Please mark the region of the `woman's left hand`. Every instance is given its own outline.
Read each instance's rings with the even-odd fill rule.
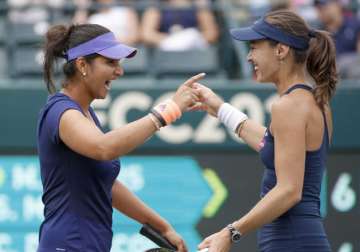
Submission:
[[[176,246],[178,250],[176,251],[181,252],[188,252],[188,250],[184,241],[180,235],[172,228],[169,228],[168,230],[163,233],[163,236],[172,244]]]
[[[206,238],[198,245],[198,249],[200,250],[205,248],[209,248],[208,252],[227,252],[230,250],[231,244],[230,231],[225,228],[219,232],[216,233],[211,235]]]

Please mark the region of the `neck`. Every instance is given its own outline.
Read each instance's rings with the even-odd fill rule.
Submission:
[[[68,81],[66,87],[65,87],[60,91],[63,93],[68,96],[79,104],[83,111],[83,112],[87,112],[89,108],[90,104],[93,100],[93,98],[89,95],[88,91],[84,89],[84,85],[78,82],[79,83],[74,84],[70,81]]]
[[[292,86],[296,84],[306,83],[306,80],[304,67],[302,68],[298,66],[291,69],[284,69],[284,70],[280,75],[278,79],[275,83],[277,90],[278,94],[281,95]]]

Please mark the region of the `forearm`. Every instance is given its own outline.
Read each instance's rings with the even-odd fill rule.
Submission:
[[[126,154],[130,152],[137,147],[141,145],[150,137],[157,131],[156,127],[154,123],[148,115],[142,118],[104,134],[102,136],[98,141],[99,141],[100,150],[104,156],[103,159],[110,160]]]
[[[199,11],[198,16],[200,29],[205,39],[208,43],[214,43],[217,41],[219,33],[218,31],[218,27],[216,23],[215,19],[213,15],[210,10],[204,9]]]
[[[260,150],[260,144],[265,134],[266,128],[262,125],[250,119],[249,119],[244,122],[244,124],[241,128],[239,136],[241,138],[245,141],[245,143],[255,150],[258,151]]]
[[[155,32],[149,32],[144,34],[144,42],[148,44],[148,45],[157,46],[168,36],[166,33],[164,33],[153,31]]]
[[[234,132],[236,132],[238,136],[244,140],[248,145],[257,151],[261,148],[259,146],[264,136],[266,129],[264,126],[258,123],[253,120],[249,119],[247,115],[240,111],[235,107],[227,103],[221,103],[220,99],[217,106],[215,104],[215,113],[220,121],[229,129]]]
[[[159,10],[155,8],[151,8],[147,10],[146,10],[144,14],[143,15],[143,32],[142,30],[143,38],[144,42],[151,45],[156,46],[164,39],[166,38],[167,34],[160,32],[159,29],[161,21],[161,14]]]
[[[283,189],[276,185],[272,190],[267,193],[256,205],[253,209],[240,219],[234,223],[235,228],[239,230],[243,235],[248,233],[272,221],[284,213],[296,204],[298,201],[296,194],[289,190]]]
[[[147,223],[154,227],[161,232],[165,232],[171,225],[153,210],[147,206],[134,194],[130,191],[119,181],[115,181],[115,182],[112,188],[112,204],[114,208],[131,218],[143,224]]]

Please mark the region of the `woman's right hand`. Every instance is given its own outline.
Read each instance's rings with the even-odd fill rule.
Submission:
[[[199,90],[194,88],[198,81],[205,77],[205,73],[201,73],[190,78],[181,85],[177,90],[175,94],[172,99],[179,107],[182,112],[186,111],[191,107],[198,102],[199,102],[200,96],[200,92]]]
[[[199,83],[196,83],[192,86],[197,90],[199,90],[200,94],[200,101],[202,102],[197,102],[197,103],[189,109],[193,110],[204,110],[208,112],[211,116],[217,117],[218,111],[220,107],[224,102],[224,101],[209,88]]]
[[[186,246],[185,242],[181,236],[171,227],[172,228],[170,228],[162,234],[169,242],[177,247],[177,251],[180,252],[188,252],[187,246]]]

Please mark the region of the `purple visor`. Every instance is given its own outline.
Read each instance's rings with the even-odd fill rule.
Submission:
[[[71,48],[67,51],[67,61],[70,61],[79,57],[88,55],[96,53],[105,57],[118,60],[124,58],[129,58],[133,57],[137,53],[137,49],[120,43],[116,40],[115,36],[111,31],[102,35],[96,37],[90,40],[75,47]]]
[[[237,40],[244,41],[250,41],[266,39],[271,39],[275,41],[279,42],[299,50],[304,50],[308,49],[309,45],[309,39],[311,38],[306,38],[293,35],[285,32],[277,27],[270,24],[263,19],[259,19],[261,20],[256,21],[252,26],[244,28],[236,28],[231,30],[230,32],[233,38]]]

